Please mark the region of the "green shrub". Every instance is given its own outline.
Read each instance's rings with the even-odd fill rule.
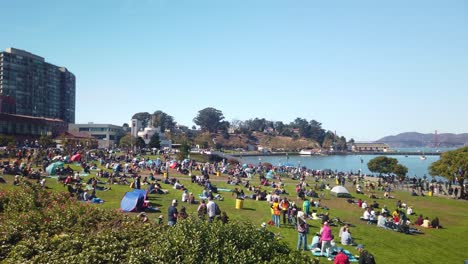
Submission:
[[[21,189],[0,194],[0,261],[4,263],[308,263],[312,261],[307,256],[289,248],[284,242],[271,238],[269,232],[261,230],[246,222],[234,222],[224,225],[218,222],[210,224],[196,219],[181,220],[175,227],[162,226],[152,223],[143,223],[134,218],[116,211],[102,209],[92,205],[74,200],[68,194],[48,192],[26,182]]]

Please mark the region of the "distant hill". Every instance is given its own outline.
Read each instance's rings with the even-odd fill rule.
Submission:
[[[416,132],[406,132],[397,135],[387,136],[376,141],[386,143],[391,147],[434,147],[434,134],[424,134]],[[437,139],[438,143],[438,147],[457,147],[462,146],[468,142],[468,133],[458,134],[446,133],[438,134]]]

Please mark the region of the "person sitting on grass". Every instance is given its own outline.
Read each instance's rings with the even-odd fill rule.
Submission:
[[[362,215],[361,220],[369,221],[370,219],[370,217],[371,213],[370,208],[366,208],[368,209],[364,210],[363,217]]]
[[[322,251],[321,250],[321,245],[320,240],[321,236],[320,233],[316,232],[312,240],[312,242],[310,248],[312,252]]]
[[[183,189],[184,187],[185,186],[181,184],[179,180],[178,180],[174,183],[174,187],[172,188],[177,189]]]
[[[377,226],[383,228],[387,228],[386,226],[387,218],[387,214],[385,213],[381,214],[379,214],[377,220]]]
[[[341,244],[344,245],[353,245],[353,242],[352,237],[350,233],[348,228],[344,228],[344,229],[341,235]]]
[[[428,217],[427,217],[423,220],[423,224],[421,226],[426,228],[430,228],[431,227],[431,223]]]
[[[181,201],[184,202],[188,202],[188,195],[189,197],[188,192],[188,190],[187,189],[183,191]]]
[[[407,213],[405,214],[409,215],[413,215],[413,210],[411,206],[408,206],[407,209]]]
[[[424,219],[422,214],[421,213],[415,223],[416,225],[421,226],[423,223]]]
[[[431,221],[431,226],[432,228],[436,228],[437,229],[442,228],[442,226],[440,226],[439,219],[440,218],[436,217]]]
[[[341,247],[337,247],[337,252],[339,253],[335,256],[333,264],[350,264],[348,256],[343,252],[343,248]]]

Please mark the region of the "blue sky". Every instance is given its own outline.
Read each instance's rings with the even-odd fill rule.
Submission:
[[[98,0],[76,1],[0,0],[2,17],[0,48],[15,47],[45,57],[48,62],[69,68],[77,77],[76,122],[124,124],[137,112],[162,110],[173,116],[179,123],[190,126],[198,111],[206,107],[213,107],[221,110],[228,121],[235,119],[244,120],[257,117],[289,123],[298,117],[320,121],[324,127],[348,138],[364,141],[409,131],[428,133],[434,132],[468,133],[468,2],[463,0],[433,1],[300,1],[266,1]]]

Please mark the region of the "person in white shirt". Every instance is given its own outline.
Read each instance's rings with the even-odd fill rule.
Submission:
[[[368,207],[367,203],[365,200],[362,204],[362,208],[365,209]]]
[[[376,223],[376,214],[373,208],[369,208],[370,212],[369,217],[369,222]]]
[[[408,207],[407,210],[407,215],[412,215],[413,213],[412,207]]]
[[[370,214],[371,216],[370,212],[370,209],[366,209],[364,212],[362,219],[365,220],[370,220]]]
[[[216,209],[217,205],[216,204],[212,199],[211,197],[208,198],[209,202],[207,204],[207,212],[209,219],[207,220],[211,223],[216,216]]]
[[[386,228],[385,223],[386,225],[387,220],[387,218],[386,220],[387,214],[385,213],[381,214],[380,214],[377,219],[377,226],[382,228]]]
[[[188,200],[188,191],[186,190],[185,189],[182,195],[181,201],[183,202],[187,202]]]
[[[343,233],[341,235],[341,244],[345,245],[349,245],[353,244],[352,238],[350,233],[349,232],[347,228],[344,228]]]

